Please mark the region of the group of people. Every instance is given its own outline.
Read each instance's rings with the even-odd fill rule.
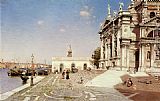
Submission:
[[[69,79],[69,72],[70,74],[69,70],[64,70],[62,73],[62,79]]]

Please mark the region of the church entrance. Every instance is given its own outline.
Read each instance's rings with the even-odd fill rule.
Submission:
[[[60,73],[63,71],[64,67],[64,65],[62,64],[60,64]]]
[[[136,72],[138,72],[139,62],[139,50],[136,50],[135,55],[135,68]]]

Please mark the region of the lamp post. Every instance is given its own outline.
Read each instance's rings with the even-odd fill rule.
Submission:
[[[32,58],[31,64],[32,62],[31,69],[32,67],[31,75],[31,79],[30,86],[33,86],[33,77],[34,73],[33,68],[34,66],[33,61],[34,57],[32,53],[31,59]]]

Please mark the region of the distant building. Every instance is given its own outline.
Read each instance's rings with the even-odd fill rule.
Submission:
[[[137,70],[145,71],[152,68],[160,67],[160,0],[130,0],[132,1],[128,8],[128,10],[123,10],[123,3],[120,3],[120,9],[117,15],[116,12],[112,17],[110,11],[110,6],[108,6],[108,15],[99,32],[101,43],[101,52],[100,67],[103,68],[113,67],[117,67],[121,69],[125,69],[130,70],[131,68]]]
[[[71,46],[70,46],[67,52],[67,57],[53,57],[52,60],[52,72],[59,71],[57,72],[61,72],[66,69],[72,70],[70,69],[72,68],[76,68],[80,70],[84,70],[88,68],[88,67],[92,68],[91,59],[92,58],[86,57],[72,57],[72,51]]]

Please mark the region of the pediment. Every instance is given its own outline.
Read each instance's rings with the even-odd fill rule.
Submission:
[[[140,26],[157,26],[157,24],[160,24],[160,17],[156,17],[149,19],[146,21],[142,23],[140,23]]]

